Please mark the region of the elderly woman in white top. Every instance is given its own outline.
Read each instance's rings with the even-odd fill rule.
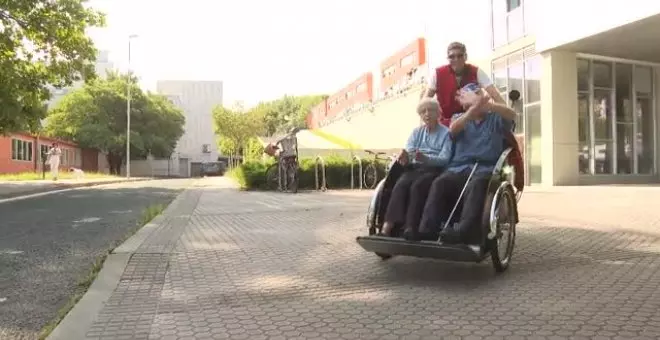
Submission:
[[[57,143],[53,143],[47,154],[48,157],[46,163],[50,165],[51,175],[55,182],[58,178],[60,162],[62,152]]]

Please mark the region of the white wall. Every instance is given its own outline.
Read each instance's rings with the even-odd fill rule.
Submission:
[[[320,129],[334,136],[340,137],[365,149],[398,149],[404,147],[412,129],[420,124],[419,117],[416,112],[416,108],[419,98],[421,87],[417,87],[398,97],[387,99],[377,103],[373,112],[367,110],[356,115],[349,121],[342,119]]]
[[[536,51],[544,51],[633,22],[655,15],[660,13],[660,1],[652,0],[629,0],[625,1],[615,0],[524,0],[533,3],[533,6],[538,6],[538,10],[534,16],[536,36]]]
[[[177,96],[177,103],[184,112],[186,119],[184,134],[178,143],[175,152],[179,153],[181,157],[191,158],[192,162],[205,161],[214,161],[218,158],[218,153],[215,134],[213,129],[212,110],[215,106],[223,104],[223,82],[219,81],[157,81],[157,92],[169,96]],[[208,144],[211,152],[207,154],[202,153],[202,145]]]

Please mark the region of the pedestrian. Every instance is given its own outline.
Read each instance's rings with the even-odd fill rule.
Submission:
[[[49,164],[51,172],[51,176],[55,182],[58,180],[58,176],[61,156],[62,152],[57,143],[53,143],[47,154],[48,155],[47,162]]]

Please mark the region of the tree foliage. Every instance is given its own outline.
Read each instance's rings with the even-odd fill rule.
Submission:
[[[323,95],[290,96],[286,95],[281,98],[270,102],[262,102],[247,111],[240,105],[236,105],[232,108],[220,107],[215,108],[213,114],[220,152],[227,155],[242,155],[248,152],[252,156],[260,150],[255,139],[258,136],[271,136],[288,132],[295,127],[304,128],[306,123],[305,119],[311,108],[327,97]]]
[[[44,104],[50,97],[49,86],[62,87],[71,85],[75,81],[94,77],[94,63],[97,53],[92,41],[86,34],[86,28],[104,25],[104,16],[85,5],[86,0],[0,0],[0,134],[25,129],[33,129],[45,115]]]
[[[262,117],[253,111],[241,112],[239,108],[233,110],[222,106],[218,106],[212,111],[216,134],[219,136],[219,148],[221,153],[234,156],[242,154],[242,151],[247,145],[250,139],[258,136],[263,133],[263,124]]]
[[[111,73],[106,79],[97,79],[66,95],[51,111],[47,120],[46,133],[52,136],[72,140],[83,147],[95,148],[107,152],[112,173],[118,173],[125,157],[127,120],[126,113],[128,76]],[[131,93],[131,157],[142,158],[150,153],[156,157],[169,157],[173,151],[177,142],[184,132],[185,118],[181,110],[163,96],[151,93],[145,93],[138,87],[136,78],[130,77]]]

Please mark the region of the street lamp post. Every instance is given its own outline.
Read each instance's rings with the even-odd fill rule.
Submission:
[[[131,112],[131,43],[132,39],[139,37],[134,34],[128,36],[128,66],[127,89],[127,113],[126,111],[127,119],[127,127],[126,134],[127,132],[126,149],[126,177],[130,180],[130,150]]]

